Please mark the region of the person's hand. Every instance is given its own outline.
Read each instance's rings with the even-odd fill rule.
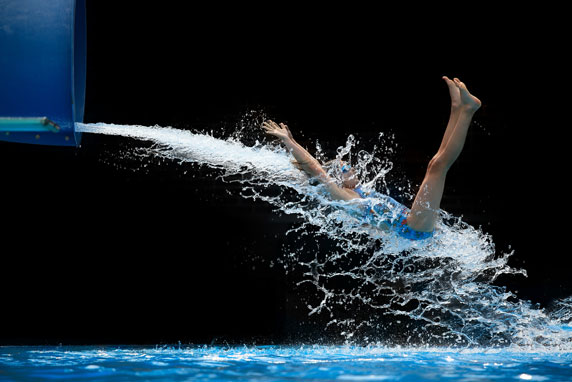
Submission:
[[[271,120],[262,123],[262,127],[266,132],[267,134],[275,136],[282,140],[289,139],[293,140],[293,137],[290,131],[286,125],[282,123],[278,124]]]

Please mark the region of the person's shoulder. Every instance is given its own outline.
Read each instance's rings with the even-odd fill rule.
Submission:
[[[353,191],[361,198],[367,198],[370,196],[371,192],[369,191],[365,191],[360,187],[362,186],[358,186],[353,189]]]
[[[355,189],[346,188],[344,187],[343,189],[350,198],[351,199],[360,198],[362,197],[359,193],[355,191]]]

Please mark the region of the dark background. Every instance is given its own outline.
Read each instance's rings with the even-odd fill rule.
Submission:
[[[480,9],[478,13],[455,10],[402,10],[331,7],[315,8],[217,5],[210,8],[167,2],[151,5],[139,3],[87,1],[88,56],[85,122],[171,126],[206,131],[232,127],[249,110],[258,110],[279,121],[287,122],[302,144],[312,151],[317,138],[330,154],[352,133],[366,145],[381,131],[395,134],[398,145],[393,175],[420,184],[426,164],[437,149],[448,117],[450,99],[441,76],[460,77],[483,103],[470,130],[464,152],[450,172],[442,207],[493,236],[498,254],[515,251],[509,264],[527,269],[528,277],[503,277],[497,281],[527,300],[546,306],[555,299],[572,295],[568,266],[568,132],[566,88],[568,80],[559,31],[550,23],[557,11],[514,10]],[[80,149],[0,143],[2,165],[2,319],[0,344],[96,343],[170,343],[277,342],[301,339],[307,312],[282,268],[268,266],[289,240],[283,235],[296,219],[275,214],[268,205],[227,194],[227,185],[213,178],[210,172],[188,165],[150,163],[146,168],[117,154],[143,144],[126,139],[84,134]]]

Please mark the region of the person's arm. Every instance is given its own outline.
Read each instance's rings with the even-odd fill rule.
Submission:
[[[309,175],[316,178],[325,185],[327,190],[334,199],[343,200],[349,200],[357,198],[355,192],[338,186],[333,179],[329,176],[316,159],[294,140],[292,135],[287,126],[281,122],[279,125],[270,120],[262,123],[262,128],[269,134],[278,137],[293,156],[302,169]]]

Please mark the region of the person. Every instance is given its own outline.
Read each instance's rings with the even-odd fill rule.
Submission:
[[[450,116],[439,149],[429,162],[422,183],[410,208],[405,207],[387,195],[375,194],[375,203],[366,207],[363,217],[366,222],[387,230],[392,230],[402,237],[413,240],[423,240],[432,237],[436,226],[447,173],[462,151],[473,116],[481,106],[481,101],[470,93],[465,84],[457,78],[451,80],[447,76],[443,76],[449,90],[451,101]],[[361,190],[355,171],[348,163],[341,163],[341,185],[327,172],[317,160],[295,141],[288,127],[284,124],[269,120],[262,123],[262,127],[267,134],[277,137],[295,158],[297,166],[309,175],[322,183],[332,198],[347,201],[359,198],[368,198],[372,195]]]

